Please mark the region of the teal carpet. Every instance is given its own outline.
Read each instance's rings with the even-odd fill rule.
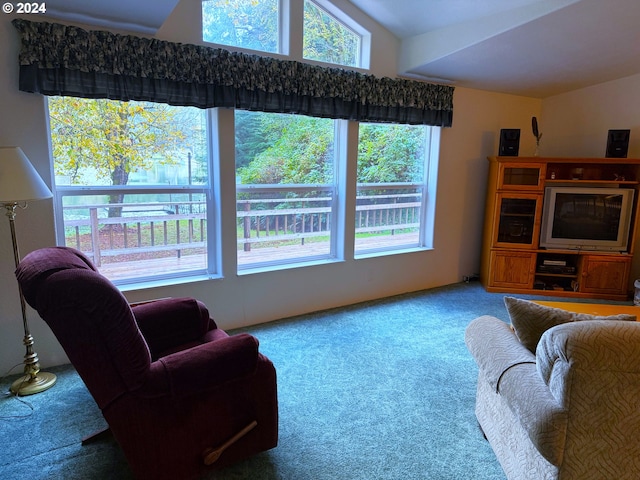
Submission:
[[[459,479],[504,480],[504,474],[476,424],[474,406],[477,369],[464,344],[464,328],[475,317],[486,313],[507,320],[502,294],[487,294],[478,283],[463,283],[278,321],[245,329],[260,339],[261,351],[275,363],[278,376],[280,432],[279,447],[206,477],[210,479],[293,480],[364,480]],[[0,397],[0,429],[2,436],[0,455],[0,478],[5,480],[74,479],[130,479],[131,475],[119,447],[110,438],[81,447],[80,438],[105,426],[97,407],[70,365],[47,369],[59,375],[57,384],[46,392],[20,399],[10,396]],[[7,379],[0,387],[5,392],[10,383]]]

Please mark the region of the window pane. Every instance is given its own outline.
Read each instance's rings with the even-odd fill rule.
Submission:
[[[360,67],[360,60],[361,36],[329,13],[310,0],[305,0],[304,9],[303,58],[347,66]]]
[[[145,102],[82,99],[69,97],[49,97],[49,108],[51,136],[57,185],[78,185],[93,186],[116,185],[202,185],[208,183],[208,177],[205,111],[192,107],[181,107]]]
[[[420,236],[425,194],[425,163],[426,127],[422,126],[375,124],[361,124],[359,132],[358,161],[358,182],[356,208],[356,218],[355,253],[371,251],[416,247],[420,245]]]
[[[119,203],[112,202],[114,195],[97,195],[63,196],[64,232],[65,245],[81,250],[91,258],[99,271],[113,281],[120,281],[170,275],[206,269],[206,197],[204,193],[176,194],[153,193],[149,194],[118,194]]]
[[[377,124],[369,123],[361,123],[359,129],[358,160],[358,183],[405,183],[409,182],[418,183],[424,182],[425,170],[425,143],[426,127],[419,125]]]
[[[421,199],[423,189],[414,187],[405,189],[397,188],[386,188],[374,187],[370,188],[359,186],[357,192],[355,253],[361,253],[368,250],[403,248],[419,245]]]
[[[274,53],[279,53],[279,14],[278,10],[279,0],[202,0],[202,9],[203,40],[208,42]]]
[[[238,250],[238,263],[240,268],[265,264],[273,264],[330,257],[332,253],[331,242],[334,201],[335,197],[334,174],[334,120],[292,115],[236,111],[237,228]]]
[[[56,214],[63,224],[63,232],[58,232],[58,242],[81,250],[91,257],[100,271],[113,281],[131,281],[156,277],[174,276],[207,269],[207,194],[209,186],[206,117],[203,110],[142,102],[130,102],[54,97],[49,99],[51,138],[54,157]]]
[[[238,264],[240,268],[260,264],[274,264],[328,257],[331,253],[330,241],[332,210],[332,195],[330,191],[316,190],[308,190],[294,193],[289,187],[261,193],[239,190],[238,197]]]

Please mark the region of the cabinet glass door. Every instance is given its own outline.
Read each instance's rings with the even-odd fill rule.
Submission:
[[[542,190],[542,179],[544,178],[545,170],[544,164],[532,164],[500,164],[499,179],[499,183],[498,188],[502,190],[524,190],[537,191]]]
[[[499,194],[498,199],[498,215],[497,230],[494,236],[494,246],[508,246],[512,248],[537,248],[542,198],[542,195],[504,194]]]

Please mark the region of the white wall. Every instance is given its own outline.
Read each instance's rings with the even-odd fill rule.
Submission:
[[[21,146],[47,184],[52,185],[49,163],[48,130],[44,113],[44,101],[42,97],[18,91],[18,65],[17,56],[19,43],[16,32],[7,15],[3,15],[0,22],[0,113],[0,146]],[[8,220],[4,215],[0,215],[0,279],[0,375],[4,374],[9,368],[22,361],[25,352],[22,344],[23,332],[17,284],[13,273],[15,268]],[[26,210],[18,210],[16,221],[17,236],[22,255],[41,246],[55,244],[51,199],[31,203]],[[36,340],[36,350],[44,364],[57,364],[66,359],[45,324],[32,314],[31,331]]]
[[[533,99],[458,88],[454,96],[454,126],[442,132],[435,227],[434,250],[358,260],[353,259],[314,267],[239,276],[226,267],[224,279],[161,288],[127,292],[128,298],[133,301],[156,297],[190,295],[205,301],[221,328],[229,328],[258,323],[317,310],[458,282],[466,275],[478,272],[482,217],[487,166],[486,156],[497,154],[499,129],[504,128],[529,128],[531,115],[540,115],[541,101]],[[0,146],[20,145],[49,184],[51,176],[45,106],[42,96],[18,91],[17,34],[10,23],[12,16],[4,15],[0,20],[0,115]],[[0,373],[23,361],[22,328],[7,221],[0,222]],[[51,201],[42,201],[19,214],[17,225],[22,254],[55,243]],[[372,57],[372,72],[378,76],[391,75],[396,71],[397,40],[369,21],[365,26],[374,32],[374,53]],[[36,342],[35,348],[44,367],[66,362],[64,353],[52,334],[33,310],[29,309],[29,316]],[[186,0],[179,5],[159,34],[160,38],[194,43],[194,23],[188,14],[194,3]],[[230,231],[223,232],[223,266],[235,265],[235,239]],[[233,212],[234,199],[226,190],[223,194],[223,212]],[[533,139],[523,135],[520,152],[533,151]],[[222,128],[229,128],[230,111],[221,111]],[[234,225],[233,217],[222,221]]]
[[[640,75],[632,76],[547,98],[542,102],[542,112],[543,120],[540,125],[540,131],[544,133],[542,142],[543,154],[551,156],[598,157],[605,157],[608,129],[631,129],[628,158],[640,158],[640,96],[636,94],[640,88]]]
[[[484,203],[488,165],[487,156],[497,155],[499,143],[499,133],[502,128],[521,128],[520,156],[532,155],[535,148],[534,135],[526,135],[531,124],[531,117],[539,115],[541,102],[537,99],[462,88],[456,88],[454,96],[454,127],[442,130],[441,153],[438,192],[438,207],[436,221],[436,251],[444,254],[442,267],[445,271],[457,265],[457,281],[461,276],[479,272],[482,226],[484,218]]]

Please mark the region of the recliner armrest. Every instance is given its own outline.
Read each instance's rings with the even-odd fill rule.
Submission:
[[[156,358],[162,352],[201,339],[208,330],[216,327],[215,323],[210,318],[208,310],[203,303],[193,298],[165,298],[132,306],[132,311],[136,320],[137,325],[146,341],[151,352],[152,358]]]
[[[258,351],[258,340],[249,334],[243,333],[204,344],[160,358],[157,362],[163,365],[172,395],[180,397],[215,387],[223,383],[252,373],[256,370],[259,356]]]

